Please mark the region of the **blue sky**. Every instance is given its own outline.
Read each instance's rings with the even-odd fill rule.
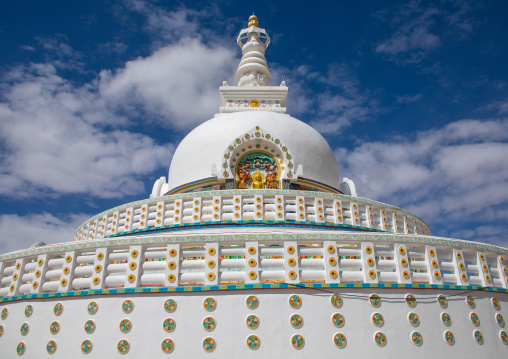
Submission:
[[[224,78],[232,85],[241,53],[235,39],[253,11],[259,17],[260,27],[266,28],[272,40],[266,55],[275,86],[286,76],[289,89],[288,113],[314,126],[324,135],[335,152],[343,176],[355,180],[359,196],[379,200],[411,211],[425,219],[434,235],[479,241],[508,247],[508,66],[508,27],[505,16],[508,11],[507,1],[332,1],[317,3],[290,1],[258,1],[254,4],[234,1],[190,1],[182,2],[129,0],[115,1],[18,1],[1,3],[0,9],[0,253],[25,248],[41,239],[48,243],[71,241],[75,228],[90,216],[117,205],[148,197],[155,179],[166,175],[175,148],[186,133],[218,112],[218,87]]]

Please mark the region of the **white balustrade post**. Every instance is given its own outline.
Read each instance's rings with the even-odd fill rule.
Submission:
[[[178,244],[168,244],[166,252],[166,263],[164,285],[167,287],[178,287],[180,280],[180,260],[181,262],[180,245]]]
[[[118,219],[119,214],[118,211],[114,211],[116,212],[113,212],[112,217],[111,226],[109,230],[110,230],[111,234],[116,234],[118,229],[118,225],[119,217]]]
[[[275,220],[278,221],[284,221],[285,219],[285,205],[284,196],[280,195],[276,195],[275,198]]]
[[[376,257],[375,248],[372,242],[361,242],[361,251],[362,271],[364,275],[364,283],[379,283],[379,272],[377,266],[377,262]]]
[[[159,201],[158,203],[157,201],[157,209],[155,221],[155,227],[160,227],[164,225],[165,206],[163,201]]]
[[[107,228],[107,215],[104,215],[102,218],[101,222],[99,223],[100,225],[100,227],[98,227],[98,230],[100,230],[100,238],[103,238],[105,235]]]
[[[77,255],[75,251],[71,251],[65,253],[64,261],[62,270],[60,280],[58,291],[60,292],[64,292],[72,290],[72,282],[74,278],[74,271],[76,264],[76,257]]]
[[[242,210],[243,205],[242,196],[240,195],[235,195],[233,198],[233,219],[234,221],[238,221],[242,219],[243,209]]]
[[[133,211],[133,207],[126,208],[124,220],[125,222],[124,227],[124,231],[130,231],[132,228]]]
[[[298,246],[296,241],[284,241],[284,250],[283,255],[285,274],[285,282],[291,284],[295,284],[300,283],[299,259],[298,255],[299,253]]]
[[[219,247],[218,243],[206,243],[205,248],[205,275],[204,282],[206,286],[217,285],[219,281],[219,263],[220,265],[219,256]]]
[[[469,278],[467,274],[467,269],[465,264],[463,252],[460,250],[453,248],[452,253],[452,261],[454,269],[456,280],[457,285],[469,285]]]
[[[127,261],[127,268],[126,273],[127,277],[123,287],[128,288],[134,288],[139,287],[141,283],[140,279],[142,271],[142,265],[144,262],[144,254],[143,249],[141,245],[133,245],[129,247],[129,255]]]
[[[338,254],[336,241],[323,241],[323,256],[325,268],[326,283],[340,283],[340,279],[339,262]]]
[[[406,245],[402,243],[395,243],[394,246],[394,255],[393,257],[395,261],[398,283],[408,284],[412,283],[412,279],[410,270],[409,265],[408,255]]]
[[[374,227],[374,223],[373,218],[374,217],[372,213],[372,207],[366,205],[365,208],[365,214],[364,212],[365,217],[365,221],[362,222],[362,226],[369,228],[370,228]]]
[[[257,194],[254,199],[255,210],[254,211],[254,219],[257,220],[263,220],[264,218],[264,211],[263,196],[258,194]]]
[[[314,205],[315,211],[315,217],[316,217],[315,221],[318,223],[323,223],[325,222],[324,203],[323,197],[315,197]]]
[[[194,197],[193,200],[193,210],[192,221],[196,223],[201,222],[202,212],[202,204],[201,197]]]
[[[508,271],[507,264],[506,262],[508,257],[504,255],[498,255],[497,258],[497,267],[499,270],[499,279],[501,280],[503,289],[504,288],[508,288]]]
[[[443,284],[442,278],[442,274],[440,268],[439,262],[436,249],[434,246],[426,245],[425,248],[425,258],[427,269],[428,279],[430,284]]]
[[[5,266],[5,261],[0,261],[0,289],[1,287],[1,282],[4,277],[5,277],[4,271],[6,264]]]
[[[37,261],[37,265],[35,269],[34,278],[32,282],[32,289],[31,287],[30,293],[34,294],[42,292],[42,288],[44,283],[45,283],[45,276],[47,269],[47,259],[48,255],[47,254],[43,254],[38,256]]]
[[[181,199],[177,199],[176,201],[175,199],[174,209],[175,207],[174,212],[175,214],[173,218],[175,226],[176,224],[180,224],[182,221],[183,216],[182,209],[183,202]]]
[[[214,196],[213,199],[213,217],[212,221],[215,222],[220,222],[222,219],[222,197],[220,196]]]
[[[296,199],[296,221],[306,221],[305,199],[303,196],[297,196]]]
[[[93,263],[94,267],[92,277],[91,289],[96,290],[105,289],[105,280],[107,267],[109,263],[109,249],[106,247],[96,249],[95,257]]]
[[[359,211],[358,204],[355,202],[351,202],[350,204],[351,220],[351,224],[355,226],[359,226],[360,224]]]
[[[342,224],[343,222],[343,215],[342,204],[340,200],[335,200],[333,203],[334,219],[334,223],[338,224]]]
[[[143,204],[140,209],[140,215],[139,213],[140,218],[139,223],[139,228],[141,229],[146,228],[148,219],[148,206],[147,204]]]
[[[260,260],[259,257],[259,253],[258,242],[246,242],[245,244],[246,276],[246,284],[254,284],[259,283],[259,279],[260,275],[259,270],[259,264]]]
[[[21,278],[24,273],[25,258],[20,258],[16,260],[14,270],[12,274],[10,287],[9,288],[8,296],[14,296],[19,294],[19,287],[21,279]]]
[[[479,276],[481,280],[482,286],[487,287],[491,287],[493,286],[492,277],[490,273],[490,269],[489,269],[485,254],[482,252],[478,251],[477,254],[477,263]]]

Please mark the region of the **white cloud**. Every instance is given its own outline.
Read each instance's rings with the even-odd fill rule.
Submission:
[[[73,240],[76,228],[86,220],[90,216],[82,214],[62,215],[55,215],[46,213],[40,214],[32,214],[24,216],[20,216],[13,214],[8,214],[0,215],[0,253],[7,253],[28,248],[35,243],[39,241],[43,241],[47,244],[69,242]]]
[[[469,16],[476,6],[467,1],[442,1],[441,4],[437,3],[423,2],[419,0],[413,0],[399,6],[395,9],[384,10],[374,14],[380,19],[392,25],[395,29],[391,37],[378,43],[375,49],[376,52],[385,55],[387,59],[403,64],[417,63],[423,60],[431,51],[442,46],[443,34],[453,33],[457,38],[465,38],[472,32],[476,23]]]
[[[422,98],[423,97],[422,94],[417,94],[413,96],[409,95],[407,95],[397,96],[396,101],[396,103],[405,104],[416,102],[420,101]]]
[[[499,234],[492,231],[507,212],[501,210],[508,205],[508,135],[508,119],[492,119],[483,121],[477,120],[464,120],[451,123],[442,128],[420,132],[407,138],[396,136],[386,142],[365,142],[352,150],[340,149],[336,151],[344,175],[354,180],[360,196],[375,199],[402,207],[420,216],[431,224],[436,224],[434,231],[441,235],[449,235],[455,233],[462,233],[466,236],[473,236],[477,239],[492,242],[500,241]],[[466,224],[470,226],[478,226],[476,230],[459,228]],[[493,208],[499,208],[500,212]]]
[[[160,123],[182,129],[188,129],[210,118],[217,112],[219,103],[218,89],[223,79],[234,73],[239,60],[235,57],[236,53],[228,49],[220,47],[214,48],[207,47],[197,40],[193,39],[185,39],[178,43],[159,49],[150,56],[127,62],[125,67],[115,72],[107,71],[101,71],[100,92],[109,104],[128,113],[130,117],[139,116],[145,113]],[[150,120],[145,117],[144,121]]]

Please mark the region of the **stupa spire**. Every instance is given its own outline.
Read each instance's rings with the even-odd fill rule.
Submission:
[[[268,86],[271,77],[264,54],[266,49],[270,43],[270,39],[265,29],[259,28],[258,18],[254,15],[250,15],[247,29],[241,30],[237,40],[238,45],[242,48],[242,58],[238,67],[235,78],[239,86]]]

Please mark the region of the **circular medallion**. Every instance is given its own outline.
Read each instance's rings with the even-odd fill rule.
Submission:
[[[93,333],[95,329],[95,325],[94,321],[90,320],[88,320],[85,324],[84,328],[86,333]]]
[[[122,305],[122,310],[126,313],[131,313],[134,307],[133,302],[130,300],[125,300]]]
[[[416,299],[414,295],[410,294],[408,294],[405,299],[408,306],[412,308],[414,308],[416,305]]]
[[[385,334],[381,332],[377,332],[376,334],[375,332],[374,338],[375,342],[380,346],[385,346],[387,341],[387,338]]]
[[[474,308],[475,306],[475,301],[473,297],[471,296],[467,296],[466,298],[466,302],[470,308]]]
[[[214,350],[216,346],[216,343],[214,339],[210,337],[208,337],[203,340],[203,347],[205,351],[210,352]]]
[[[448,326],[451,325],[451,317],[448,313],[444,312],[441,315],[441,319],[444,325]]]
[[[171,332],[175,329],[176,325],[176,322],[171,318],[167,318],[163,323],[163,327],[166,332]]]
[[[413,326],[417,326],[421,323],[420,322],[418,315],[415,313],[409,313],[408,315],[408,319],[409,323]]]
[[[25,309],[25,315],[26,317],[30,317],[32,315],[33,311],[33,306],[31,305],[27,305]]]
[[[81,349],[83,353],[89,353],[92,349],[92,342],[89,340],[87,339],[83,341],[81,345]]]
[[[450,345],[453,345],[455,342],[454,336],[452,332],[450,331],[445,331],[444,334],[444,338],[446,342]]]
[[[63,310],[63,305],[61,303],[57,303],[54,307],[54,313],[56,316],[60,316],[62,314]]]
[[[341,296],[337,294],[333,294],[331,298],[331,303],[334,307],[339,308],[342,306],[343,302],[343,300]]]
[[[372,306],[375,307],[379,307],[381,304],[381,298],[376,294],[372,294],[369,299]]]
[[[255,296],[250,296],[246,298],[246,303],[248,307],[248,308],[252,309],[256,309],[258,307],[259,303],[259,301],[257,297]]]
[[[60,326],[58,322],[54,321],[50,326],[50,332],[53,334],[57,334],[59,332]]]
[[[17,349],[17,354],[19,355],[23,355],[25,351],[25,346],[24,342],[20,342],[18,345],[16,351]]]
[[[337,347],[341,348],[345,347],[347,342],[346,339],[345,335],[341,333],[336,333],[333,338],[334,342]]]
[[[505,324],[504,319],[501,314],[497,313],[499,314],[496,314],[496,320],[499,326],[504,327]]]
[[[123,354],[127,353],[129,351],[130,345],[128,341],[124,339],[123,339],[119,341],[117,345],[118,352],[119,352]]]
[[[293,295],[289,297],[289,303],[291,307],[296,308],[300,308],[302,304],[302,302],[301,298],[297,295]]]
[[[374,313],[371,318],[374,325],[380,327],[384,324],[384,320],[383,316],[379,313]]]
[[[492,304],[496,310],[500,310],[500,304],[499,300],[495,297],[493,297],[492,300]]]
[[[483,344],[484,340],[482,333],[478,330],[476,330],[473,332],[473,336],[475,340],[478,344]]]
[[[418,346],[422,345],[423,341],[422,334],[416,331],[411,333],[411,339],[414,344]]]
[[[332,322],[335,326],[340,327],[342,327],[343,326],[345,322],[345,318],[339,313],[336,313],[332,315]]]
[[[259,338],[255,335],[250,335],[247,339],[246,341],[249,348],[254,350],[259,348],[260,342]]]
[[[446,297],[443,295],[439,295],[437,299],[437,300],[439,304],[442,308],[446,308],[448,303]]]
[[[290,318],[290,322],[293,327],[296,328],[301,328],[303,325],[303,318],[298,314],[293,314]]]
[[[20,329],[21,335],[25,336],[26,335],[27,335],[29,331],[29,327],[28,323],[24,323],[24,325],[23,323]]]
[[[3,325],[0,325],[0,338],[2,336],[4,332],[4,328]]]
[[[259,319],[254,315],[249,315],[246,319],[246,323],[248,327],[252,329],[256,329],[258,327],[259,323]]]
[[[121,331],[121,332],[126,333],[130,331],[132,327],[130,320],[126,319],[125,319],[121,321],[119,327]]]
[[[93,314],[92,315],[96,313],[98,309],[98,306],[96,302],[90,302],[88,305],[87,309],[89,314]]]
[[[504,331],[500,331],[500,338],[503,343],[507,344],[508,342],[508,334]]]
[[[473,312],[471,312],[470,315],[470,319],[473,325],[478,326],[480,322],[479,318],[477,314]]]
[[[49,354],[53,354],[56,350],[56,342],[52,340],[47,343],[46,349]]]
[[[172,299],[167,299],[164,304],[164,309],[168,312],[174,312],[176,308],[176,301],[175,301]]]
[[[301,335],[297,334],[295,335],[293,335],[291,339],[291,342],[294,348],[299,349],[303,348],[305,341],[303,337]]]
[[[216,324],[216,321],[211,317],[206,317],[203,321],[203,323],[202,323],[205,330],[210,331],[211,331],[215,328]]]
[[[209,297],[205,299],[203,303],[204,308],[208,311],[212,311],[214,310],[216,306],[216,302],[213,298]]]
[[[167,338],[163,340],[161,344],[161,348],[163,352],[168,353],[172,352],[174,348],[174,343],[171,339]]]
[[[4,320],[7,318],[8,313],[8,309],[6,308],[4,308],[1,313],[1,317],[3,321]]]

